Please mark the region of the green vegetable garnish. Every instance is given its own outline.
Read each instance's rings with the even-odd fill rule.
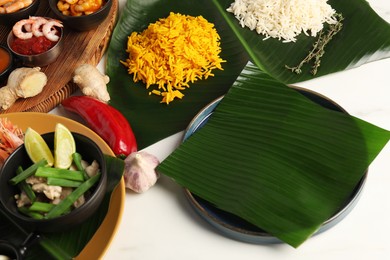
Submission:
[[[47,165],[47,161],[44,159],[43,159],[35,163],[26,169],[22,172],[11,179],[8,181],[12,184],[15,185],[19,183],[29,177],[33,175],[39,167],[43,167],[43,166]]]
[[[313,48],[305,58],[298,65],[294,67],[290,67],[285,65],[286,68],[297,74],[302,74],[302,66],[306,63],[308,63],[313,60],[314,64],[312,67],[311,73],[315,76],[320,66],[322,57],[325,53],[325,48],[328,43],[332,40],[333,36],[337,34],[341,30],[343,26],[342,22],[344,19],[341,14],[336,14],[335,17],[337,20],[337,22],[329,25],[329,28],[326,34],[324,33],[324,29],[320,31],[318,39],[313,46]]]
[[[51,218],[57,217],[61,215],[68,210],[77,199],[87,191],[100,179],[101,174],[100,172],[84,182],[69,195],[51,210],[49,211],[45,217],[46,218],[50,219]]]
[[[76,181],[84,181],[84,176],[82,172],[80,171],[76,171],[64,169],[55,168],[43,167],[39,167],[36,172],[34,176],[43,177],[47,177],[47,178],[51,177],[55,178],[71,180]]]

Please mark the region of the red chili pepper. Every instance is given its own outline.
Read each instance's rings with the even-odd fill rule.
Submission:
[[[94,98],[86,96],[73,96],[66,99],[61,103],[65,109],[80,115],[96,133],[106,141],[113,151],[118,157],[126,157],[131,153],[137,151],[137,145],[135,137],[130,125],[126,118],[115,108]]]

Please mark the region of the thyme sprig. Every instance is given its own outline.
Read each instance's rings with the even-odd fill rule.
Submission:
[[[313,60],[313,64],[311,72],[312,75],[316,75],[317,71],[320,66],[322,57],[325,53],[325,47],[332,39],[343,27],[342,21],[344,20],[342,14],[335,13],[336,23],[330,24],[326,34],[323,28],[320,32],[317,41],[313,44],[313,48],[309,53],[298,65],[294,67],[290,67],[287,65],[285,65],[286,68],[297,74],[302,73],[302,66],[306,63],[308,63]]]

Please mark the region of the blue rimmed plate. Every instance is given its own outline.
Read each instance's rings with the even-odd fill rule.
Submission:
[[[235,215],[217,208],[207,201],[193,194],[187,189],[185,189],[185,195],[193,208],[203,219],[214,227],[222,234],[233,239],[249,243],[262,244],[281,243],[282,241],[273,236],[256,226]],[[320,229],[315,234],[321,233],[329,229],[338,223],[348,215],[357,203],[361,195],[367,176],[367,171],[366,173],[355,188],[346,202],[331,218],[324,222]],[[212,102],[201,110],[192,120],[186,130],[183,138],[183,142],[189,138],[194,133],[205,125],[220,102],[224,97],[220,97]],[[307,89],[292,87],[314,102],[326,108],[342,112],[347,113],[345,110],[333,101],[322,95]]]

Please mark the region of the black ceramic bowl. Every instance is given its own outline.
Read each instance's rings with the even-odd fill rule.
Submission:
[[[105,19],[108,15],[112,6],[112,0],[107,0],[102,8],[92,14],[79,16],[71,16],[62,14],[57,7],[58,0],[48,0],[51,10],[59,20],[63,21],[66,26],[74,30],[79,31],[86,31],[94,29],[100,25]]]
[[[20,193],[19,188],[9,183],[9,181],[15,174],[16,169],[20,164],[24,169],[32,164],[23,144],[16,149],[5,162],[0,173],[0,199],[2,211],[26,230],[42,232],[57,232],[80,224],[87,220],[99,207],[105,195],[107,182],[107,172],[106,165],[103,153],[96,143],[84,135],[73,133],[76,144],[76,149],[83,157],[83,159],[90,163],[95,159],[99,164],[101,173],[101,177],[97,184],[92,188],[90,196],[87,197],[84,204],[68,213],[55,218],[38,220],[27,216],[19,212],[16,205],[14,195]],[[42,135],[49,147],[53,148],[54,142],[54,132]]]
[[[0,84],[3,84],[4,84],[9,74],[12,70],[13,66],[13,57],[11,52],[7,47],[0,45],[1,59],[3,59],[3,57],[6,62],[5,62],[0,65]],[[1,88],[2,85],[0,85]],[[4,55],[5,57],[2,56]],[[7,57],[9,58],[5,58],[6,57]]]
[[[7,45],[8,47],[11,51],[16,59],[20,61],[21,64],[28,67],[43,67],[48,65],[56,61],[58,57],[62,52],[64,43],[63,38],[64,31],[63,28],[59,28],[59,34],[60,38],[54,46],[45,52],[39,54],[31,55],[24,55],[19,53],[15,51],[11,48],[12,43],[15,39],[15,37],[12,31],[9,34],[7,38]]]
[[[4,24],[8,26],[12,26],[15,23],[20,20],[25,19],[36,14],[37,11],[40,3],[40,0],[33,0],[33,3],[29,6],[18,11],[13,13],[10,13],[0,14],[0,24]]]

